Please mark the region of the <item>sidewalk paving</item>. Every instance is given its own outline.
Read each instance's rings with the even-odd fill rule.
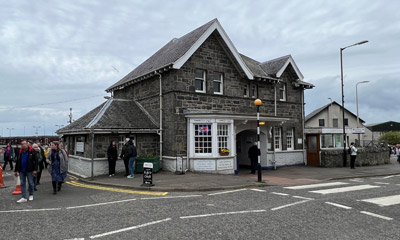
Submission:
[[[375,166],[359,167],[355,169],[345,168],[329,168],[305,166],[284,167],[277,170],[266,170],[262,172],[265,183],[257,183],[257,174],[250,174],[248,170],[244,170],[237,175],[225,175],[187,172],[185,175],[175,175],[174,173],[163,171],[153,174],[153,182],[155,186],[151,187],[141,187],[143,180],[142,174],[136,174],[134,179],[128,179],[120,173],[113,177],[105,176],[99,176],[92,179],[80,179],[81,182],[91,184],[134,189],[139,190],[162,191],[172,192],[173,191],[189,192],[198,191],[209,191],[261,187],[277,185],[286,185],[307,184],[311,183],[337,179],[358,178],[389,175],[400,174],[400,164],[396,163],[396,158],[392,156],[390,164]]]

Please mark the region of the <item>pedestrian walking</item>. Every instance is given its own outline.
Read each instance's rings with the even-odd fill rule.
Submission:
[[[34,176],[34,191],[37,191],[37,185],[40,185],[40,181],[43,169],[44,169],[44,160],[45,162],[44,154],[41,150],[38,144],[33,144],[33,146],[32,146],[35,152],[38,163],[38,168],[36,176]]]
[[[109,176],[111,177],[115,175],[115,170],[116,162],[118,158],[117,148],[116,146],[116,142],[112,140],[107,150],[107,154],[109,166]]]
[[[27,141],[21,141],[21,149],[18,154],[15,169],[15,176],[20,177],[22,196],[22,198],[16,202],[19,203],[27,202],[26,191],[26,179],[28,179],[29,200],[32,201],[34,193],[34,183],[33,178],[35,174],[36,176],[38,166],[38,162],[36,156],[33,149],[28,145]]]
[[[54,195],[57,194],[57,191],[60,191],[65,178],[66,178],[68,167],[68,159],[67,155],[64,150],[60,149],[59,144],[60,143],[56,141],[51,143],[51,151],[47,159],[46,160],[49,165],[48,170],[51,175],[52,179],[53,193]]]
[[[350,146],[350,165],[351,169],[355,169],[355,162],[357,154],[357,148],[355,147],[353,141]]]
[[[125,141],[125,143],[121,151],[120,158],[123,159],[125,168],[125,176],[128,176],[129,174],[129,143],[130,139],[128,138],[126,138]]]
[[[255,174],[257,168],[258,160],[258,154],[259,152],[258,147],[256,142],[249,148],[248,152],[248,156],[251,162],[251,173],[254,174]]]
[[[8,162],[10,166],[10,170],[13,170],[13,160],[15,156],[14,150],[11,145],[12,144],[8,143],[4,151],[4,164],[2,168],[5,170]]]
[[[130,175],[126,177],[129,178],[134,178],[134,166],[137,155],[137,151],[135,146],[132,140],[129,140],[128,145],[129,143],[129,169]]]
[[[61,142],[59,142],[59,148],[63,150],[66,154],[69,159],[69,153],[68,152],[64,147],[63,143]]]
[[[50,152],[50,149],[48,145],[45,145],[44,147],[44,151],[45,159],[47,159]],[[47,161],[44,161],[45,168],[47,169],[48,164]]]

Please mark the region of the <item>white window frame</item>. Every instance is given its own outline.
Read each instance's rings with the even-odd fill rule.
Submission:
[[[193,137],[194,149],[194,154],[200,156],[211,156],[213,152],[213,150],[215,143],[213,143],[213,136],[214,132],[213,125],[212,123],[197,123],[195,124],[194,125]],[[210,141],[203,141],[203,145],[205,143],[211,143],[210,152],[196,152],[196,137],[199,137],[210,138]],[[196,135],[196,125],[201,126],[209,126],[209,131],[211,131],[211,134],[209,135]],[[210,147],[203,147],[205,146],[201,147],[204,149],[208,148]]]
[[[195,89],[196,87],[196,80],[200,80],[203,81],[203,90],[197,90],[197,89],[194,91],[201,93],[206,93],[206,71],[201,69],[195,69]],[[203,73],[203,78],[197,78],[196,75],[196,71],[202,71]]]
[[[281,151],[282,149],[282,131],[280,127],[275,127],[274,130],[273,142],[274,146],[274,150],[277,151]],[[277,144],[278,142],[278,146]],[[276,141],[277,140],[279,141]]]
[[[217,125],[217,135],[218,143],[217,150],[219,154],[220,152],[220,150],[224,148],[227,149],[229,149],[229,154],[230,156],[232,152],[230,148],[230,129],[229,124],[225,124],[219,123]],[[220,138],[225,138],[226,136],[226,140],[224,141],[220,141]],[[220,129],[220,126],[221,128],[223,127],[227,129]],[[225,132],[226,130],[226,134],[220,134]]]
[[[223,74],[221,73],[214,73],[213,78],[213,89],[214,87],[214,82],[218,82],[220,85],[220,91],[218,92],[217,93],[214,88],[213,91],[214,89],[214,94],[218,94],[222,95],[223,93],[223,81],[224,83]],[[216,79],[216,76],[219,76],[220,78],[221,79]]]
[[[294,150],[294,129],[292,128],[290,129],[286,132],[287,147],[287,150]]]
[[[247,84],[244,86],[244,92],[245,90],[244,94],[244,97],[249,97],[250,95],[250,88],[249,84]]]
[[[250,91],[249,95],[251,95],[251,98],[256,98],[257,96],[257,85],[253,84],[251,85],[250,86]],[[254,88],[254,92],[253,90]]]
[[[286,84],[284,83],[280,85],[279,88],[279,97],[280,99],[278,100],[282,101],[286,101]],[[283,96],[281,99],[281,91],[283,91]]]

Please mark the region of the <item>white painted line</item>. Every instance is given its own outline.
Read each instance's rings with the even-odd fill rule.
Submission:
[[[246,211],[239,211],[233,212],[217,213],[207,214],[199,215],[183,216],[179,218],[181,219],[186,219],[195,218],[208,217],[212,216],[229,215],[238,214],[253,213],[266,212],[266,210],[250,210]]]
[[[231,193],[236,192],[247,190],[248,189],[236,189],[238,190],[234,190],[228,191],[220,192],[208,194],[210,196],[218,195],[223,194]]]
[[[388,185],[391,183],[379,182],[374,182],[374,184],[384,185]]]
[[[165,219],[164,219],[147,223],[135,226],[130,227],[117,230],[96,235],[89,237],[92,239],[98,238],[122,232],[136,229],[152,225],[168,221],[172,220],[170,219],[172,218],[167,218]]]
[[[120,203],[134,201],[137,199],[126,199],[128,200],[124,200],[108,202],[94,204],[82,205],[78,206],[68,207],[65,209],[73,209],[89,207],[99,206],[104,205]]]
[[[361,211],[359,212],[367,215],[372,216],[386,220],[393,220],[393,218],[388,217],[380,215],[365,211]]]
[[[348,181],[357,182],[365,182],[363,180],[355,179],[351,179]]]
[[[400,204],[400,195],[394,195],[392,196],[382,197],[367,199],[362,200],[360,201],[376,204],[383,207],[384,206],[388,206]]]
[[[203,196],[201,195],[185,195],[183,196],[173,196],[157,197],[152,197],[144,198],[140,198],[140,200],[150,200],[165,199],[183,198],[201,197]]]
[[[288,196],[290,195],[285,193],[271,192],[271,194],[279,195],[284,196]]]
[[[338,193],[348,192],[362,190],[377,188],[380,188],[380,186],[376,186],[370,185],[366,184],[368,185],[363,185],[346,187],[329,189],[321,190],[310,191],[310,192],[315,193],[323,194],[323,195],[327,194]]]
[[[72,239],[64,239],[67,240],[84,240],[84,238],[74,238]]]
[[[351,207],[335,203],[329,202],[324,202],[327,204],[342,208],[347,209],[348,210],[353,208]]]
[[[308,200],[315,200],[313,198],[309,198],[300,196],[293,196],[293,198],[303,199]]]
[[[273,211],[288,207],[303,203],[310,201],[311,200],[305,200],[301,201],[289,204],[274,208],[270,209]]]
[[[61,208],[49,208],[47,209],[31,209],[15,210],[10,210],[0,211],[0,213],[9,213],[26,212],[31,212],[48,211],[54,211],[61,210]]]
[[[391,176],[386,176],[381,179],[386,179],[391,178],[395,176],[399,176],[397,175],[389,175]]]
[[[325,183],[315,184],[305,185],[289,187],[285,187],[283,188],[295,190],[303,189],[307,189],[323,187],[327,187],[343,185],[347,185],[349,183],[339,182],[328,182],[330,183]]]
[[[258,189],[250,189],[253,191],[262,192],[266,192],[266,190]]]

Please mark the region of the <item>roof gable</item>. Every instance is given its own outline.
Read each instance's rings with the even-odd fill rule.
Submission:
[[[329,103],[319,108],[318,108],[310,113],[305,117],[305,121],[307,121],[318,115],[318,114],[326,109],[332,104],[334,104],[340,107],[341,108],[342,106],[338,103],[335,101],[331,102],[333,103]],[[357,116],[352,112],[345,108],[346,112],[347,112],[356,118]],[[365,123],[365,121],[360,118],[359,118],[362,123]]]
[[[300,71],[291,55],[287,55],[282,57],[267,61],[262,63],[261,67],[266,73],[279,78],[284,72],[289,65],[290,63],[293,68],[300,81],[301,81],[305,78],[304,77]]]

